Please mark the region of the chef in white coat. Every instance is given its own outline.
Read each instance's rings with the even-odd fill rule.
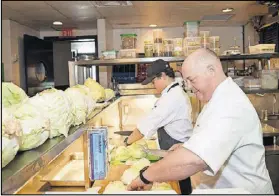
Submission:
[[[169,63],[160,59],[153,62],[151,66],[148,67],[147,72],[147,78],[141,83],[144,85],[153,82],[154,86],[159,93],[161,93],[161,97],[156,102],[153,109],[137,123],[137,127],[129,137],[124,140],[125,145],[129,145],[136,141],[143,138],[150,138],[157,132],[160,148],[164,150],[168,150],[175,144],[187,141],[192,134],[193,129],[191,115],[192,110],[190,100],[187,94],[179,83],[175,81],[175,75],[173,70],[170,66]],[[187,178],[179,182],[183,194],[190,194],[192,190],[190,178]]]
[[[270,177],[265,162],[265,149],[263,145],[262,130],[261,124],[257,114],[253,106],[246,95],[230,77],[225,77],[220,60],[215,53],[207,49],[199,49],[193,53],[184,61],[182,71],[184,79],[200,101],[207,102],[198,117],[191,138],[183,144],[173,146],[174,151],[170,151],[168,155],[161,160],[142,170],[137,178],[128,186],[128,190],[150,189],[153,182],[162,182],[183,179],[199,172],[203,173],[197,188],[241,188],[254,194],[272,194],[274,193]]]

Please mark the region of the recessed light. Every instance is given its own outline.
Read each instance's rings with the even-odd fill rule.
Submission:
[[[55,21],[54,20],[53,25],[62,25],[63,23],[59,21]]]
[[[150,24],[149,27],[157,27],[157,25],[155,24]]]
[[[231,8],[227,8],[225,9],[224,9],[221,11],[225,13],[233,11],[235,9]]]

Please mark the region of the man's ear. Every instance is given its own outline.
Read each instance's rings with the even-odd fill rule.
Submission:
[[[214,76],[215,74],[216,69],[215,68],[213,65],[208,65],[207,68],[207,73],[208,71],[209,75]]]

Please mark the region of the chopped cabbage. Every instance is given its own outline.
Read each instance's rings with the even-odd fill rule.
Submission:
[[[20,123],[13,115],[2,106],[2,168],[4,167],[10,162],[14,159],[19,148],[19,143],[18,136],[20,136],[22,131]]]
[[[91,78],[87,78],[84,84],[84,85],[88,87],[92,93],[93,99],[97,102],[101,102],[105,100],[105,89],[97,82]]]
[[[87,106],[87,115],[86,117],[88,118],[95,108],[96,106],[96,102],[93,98],[93,94],[87,86],[83,85],[76,85],[72,87],[70,87],[78,90],[84,95],[85,95],[86,102]]]
[[[131,157],[128,149],[124,146],[120,146],[116,148],[117,149],[112,150],[111,157],[111,161],[117,160],[118,161],[125,161],[129,159]]]
[[[146,158],[151,161],[157,161],[161,159],[161,157],[155,155],[149,154],[147,154]]]
[[[115,94],[113,90],[111,89],[105,89],[105,101],[107,101],[113,98],[114,96],[115,98]]]
[[[126,185],[130,184],[138,175],[139,177],[139,171],[141,171],[135,168],[132,167],[124,171],[123,175],[121,177],[121,181]]]
[[[151,191],[160,190],[173,190],[170,184],[169,184],[165,182],[160,183],[156,182],[154,182],[152,187]]]
[[[151,166],[149,165],[151,164],[149,160],[145,158],[143,158],[139,160],[132,165],[131,168],[134,168],[139,171],[145,167],[147,166]]]
[[[146,153],[143,151],[143,147],[141,145],[134,143],[133,144],[127,147],[127,148],[129,151],[130,155],[134,158],[139,159],[145,157],[146,157]]]
[[[74,122],[73,125],[79,125],[86,122],[87,112],[88,112],[86,99],[85,95],[80,92],[77,88],[68,88],[65,92],[72,104],[73,109],[72,110],[74,118]]]
[[[50,133],[49,138],[52,138],[58,136],[62,134],[66,137],[67,137],[70,126],[73,124],[73,118],[71,102],[70,101],[63,91],[53,88],[51,89],[47,89],[42,92],[31,98],[30,97],[29,103],[34,106],[38,108],[46,117],[50,119]]]
[[[43,114],[39,109],[34,106],[30,104],[30,100],[27,101],[27,102],[23,104],[16,110],[14,114],[16,118],[20,121],[22,127],[22,131],[23,131],[22,135],[20,138],[20,145],[19,150],[22,151],[29,150],[37,147],[44,143],[48,138],[49,137],[50,127],[50,120],[46,117]]]
[[[17,109],[28,97],[24,91],[19,87],[11,82],[3,82],[2,85],[2,102],[5,108],[9,108],[9,110],[13,111]]]
[[[107,185],[105,189],[104,194],[111,194],[119,192],[126,191],[126,186],[122,183],[124,182],[118,181],[115,181],[111,182]]]
[[[121,177],[121,181],[125,184],[130,184],[132,181],[133,180],[139,175],[139,171],[145,167],[150,165],[150,161],[144,158],[143,158],[139,160],[134,163],[129,169],[125,170],[122,176]]]

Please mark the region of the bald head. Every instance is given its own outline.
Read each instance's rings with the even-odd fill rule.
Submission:
[[[222,67],[222,65],[217,55],[212,51],[208,49],[207,49],[202,48],[197,50],[188,56],[183,63],[183,69],[191,70],[191,72],[202,72],[209,68],[212,68],[216,70],[216,71],[220,71],[223,72]]]
[[[223,71],[221,62],[217,55],[212,51],[208,49],[201,48],[197,50],[188,56],[183,63],[182,70],[183,77],[191,86],[198,94],[201,100],[208,101],[211,97],[214,91],[217,87],[226,77]]]

